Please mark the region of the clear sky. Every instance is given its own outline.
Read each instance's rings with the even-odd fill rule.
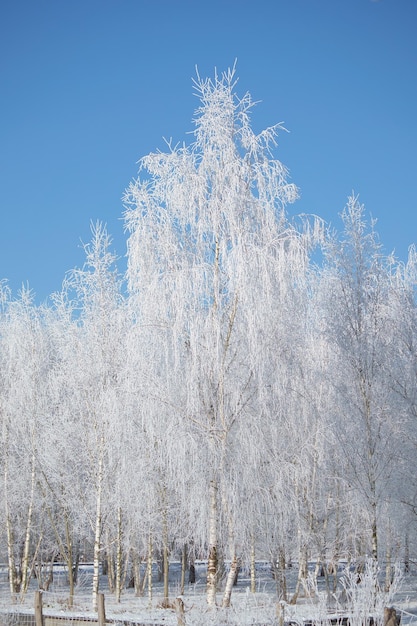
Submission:
[[[259,102],[252,115],[255,131],[281,121],[290,132],[281,134],[276,156],[290,169],[291,180],[299,186],[302,198],[289,208],[289,213],[316,213],[339,228],[339,215],[353,189],[375,219],[386,253],[395,249],[397,256],[405,260],[409,244],[417,241],[417,0],[1,0],[0,7],[0,278],[7,278],[15,296],[25,283],[36,292],[38,303],[60,287],[66,271],[84,262],[80,242],[90,239],[90,221],[103,220],[113,237],[121,271],[125,264],[126,239],[122,226],[122,193],[137,172],[137,161],[152,150],[164,148],[163,137],[182,142],[193,128],[192,119],[198,103],[192,85],[196,65],[202,77],[227,69],[237,59],[238,93],[250,92]]]

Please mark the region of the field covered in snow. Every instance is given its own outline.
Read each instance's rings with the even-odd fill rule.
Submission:
[[[163,597],[162,582],[158,582],[157,568],[155,563],[152,600],[150,600],[147,589],[142,597],[135,597],[133,589],[124,589],[120,603],[116,602],[114,596],[108,590],[106,576],[101,577],[101,591],[105,595],[106,619],[116,623],[130,623],[148,625],[171,625],[186,624],[190,626],[221,625],[269,625],[295,622],[302,624],[311,621],[324,621],[338,615],[351,616],[353,625],[361,624],[363,618],[372,614],[378,623],[382,623],[383,607],[392,605],[401,617],[402,625],[417,624],[417,569],[397,576],[390,591],[385,592],[381,582],[375,595],[375,578],[365,575],[359,584],[353,571],[338,571],[341,579],[336,594],[326,592],[324,578],[319,577],[315,583],[312,576],[308,582],[308,593],[305,589],[294,605],[277,601],[276,587],[267,562],[257,562],[257,590],[255,594],[250,592],[249,572],[242,570],[232,595],[232,603],[230,609],[209,609],[206,602],[205,590],[206,563],[199,560],[196,564],[196,583],[187,584],[182,598],[185,611],[183,617],[173,608],[161,608]],[[48,592],[43,592],[43,615],[55,615],[65,619],[61,623],[70,625],[77,618],[95,619],[96,615],[92,610],[91,582],[92,568],[86,565],[81,568],[73,608],[69,608],[65,568],[58,565],[54,567],[54,579]],[[6,568],[1,568],[0,583],[0,624],[14,624],[13,613],[33,613],[34,595],[37,585],[34,579],[23,603],[12,603],[9,594]],[[173,604],[179,594],[180,564],[173,561],[170,566],[170,598]],[[289,597],[294,587],[296,575],[296,568],[287,571]],[[219,591],[218,599],[220,605],[222,595]],[[311,563],[310,574],[315,569]]]

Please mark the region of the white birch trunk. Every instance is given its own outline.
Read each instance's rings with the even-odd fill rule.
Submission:
[[[103,483],[104,461],[104,436],[102,435],[100,439],[97,478],[96,511],[94,539],[93,564],[93,589],[92,593],[93,605],[93,610],[98,611],[99,573],[101,549],[102,512],[102,497]]]
[[[385,576],[385,592],[389,592],[391,586],[392,578],[392,564],[391,547],[388,543],[387,547],[386,552]],[[389,542],[390,539],[389,534],[387,540]]]
[[[168,532],[167,513],[164,509],[163,534],[163,580],[164,602],[168,603],[169,599],[169,560],[168,537]]]
[[[6,506],[7,512],[6,517],[7,535],[8,557],[9,583],[9,586],[12,599],[13,599],[18,591],[18,587],[16,577],[16,567],[14,555],[14,538],[12,525],[8,508],[9,508],[7,503]]]
[[[278,575],[279,577],[280,597],[282,601],[287,602],[287,589],[286,566],[286,558],[284,548],[281,546],[279,550],[279,570]]]
[[[22,565],[22,577],[20,593],[21,600],[23,600],[26,593],[29,581],[29,558],[30,544],[32,525],[34,502],[35,480],[35,453],[33,449],[32,453],[31,466],[31,490],[29,502],[26,526]]]
[[[184,595],[185,585],[185,580],[187,564],[187,544],[184,544],[181,557],[181,569],[180,590],[180,595]]]
[[[224,489],[222,489],[222,500],[223,514],[226,515],[228,522],[228,536],[230,557],[231,559],[230,568],[226,579],[226,583],[222,603],[222,608],[226,608],[230,607],[231,594],[236,580],[238,567],[238,562],[236,554],[235,541],[235,533],[233,517],[232,518]],[[224,476],[224,470],[226,454],[226,438],[223,439],[223,450],[221,466],[221,476]]]
[[[149,539],[148,552],[147,567],[148,589],[148,604],[149,608],[152,608],[153,595],[152,578],[153,551],[153,544],[152,537],[150,534]]]
[[[229,608],[230,606],[231,596],[234,584],[236,579],[238,566],[238,562],[236,554],[234,554],[231,563],[229,571],[226,581],[226,583],[222,603],[222,608]]]
[[[341,522],[340,524],[340,487],[338,482],[337,484],[337,489],[335,519],[335,532],[334,547],[334,551],[332,559],[333,565],[333,593],[336,593],[337,588],[338,576],[338,567],[340,548]]]
[[[306,546],[302,546],[299,553],[299,565],[297,579],[294,593],[291,599],[290,604],[296,604],[300,591],[301,584],[306,580],[307,574],[307,550]]]
[[[253,535],[252,538],[251,552],[250,563],[250,589],[251,593],[255,593],[256,591],[256,563],[255,556],[256,558],[255,549],[255,540]]]
[[[162,488],[161,498],[162,504],[162,561],[163,583],[163,599],[164,605],[167,605],[169,601],[169,558],[168,535],[168,521],[167,498],[167,488],[165,483]]]
[[[122,571],[122,512],[121,507],[118,508],[117,531],[117,538],[116,561],[116,573],[115,590],[116,602],[120,603],[121,595]]]
[[[210,483],[210,507],[209,530],[209,550],[207,572],[207,604],[211,607],[216,606],[217,569],[217,521],[218,511],[217,496],[218,488],[216,480],[213,479]]]
[[[65,528],[67,549],[63,551],[64,555],[67,565],[68,571],[69,593],[69,607],[73,607],[74,591],[75,584],[74,577],[74,572],[73,547],[70,526],[70,524],[67,513],[65,516]]]
[[[404,570],[406,574],[408,574],[410,570],[410,564],[409,543],[409,536],[407,531],[405,536],[404,557]]]
[[[18,587],[16,569],[14,550],[14,536],[10,510],[9,497],[9,464],[8,460],[9,452],[8,448],[9,436],[8,428],[6,424],[4,452],[4,477],[5,511],[7,539],[8,563],[8,572],[10,593],[12,600],[16,600],[16,595],[19,591]]]
[[[144,573],[143,578],[141,578],[141,559],[139,555],[135,551],[133,557],[133,567],[134,579],[135,597],[142,597],[144,593],[144,589],[146,584],[146,570]]]
[[[377,512],[376,499],[371,503],[372,513],[372,554],[373,558],[377,563],[378,557],[378,535],[377,516]],[[372,493],[375,498],[374,494],[376,490],[375,485],[375,481],[372,481],[373,491]]]

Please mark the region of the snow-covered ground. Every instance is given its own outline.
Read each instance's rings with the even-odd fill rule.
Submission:
[[[325,593],[323,580],[319,581],[318,592],[312,597],[300,597],[295,605],[277,603],[276,591],[268,563],[257,563],[257,593],[251,594],[248,572],[242,571],[232,595],[232,606],[228,609],[209,610],[205,597],[205,562],[197,562],[196,567],[196,583],[186,585],[182,599],[185,607],[184,622],[187,626],[221,625],[271,625],[280,623],[280,613],[285,622],[295,621],[301,623],[308,620],[323,618],[328,612],[329,599]],[[133,589],[124,589],[120,603],[116,603],[114,596],[108,590],[106,578],[102,577],[101,590],[105,595],[106,618],[114,621],[139,623],[145,625],[157,624],[176,625],[180,623],[176,610],[160,608],[162,600],[162,583],[158,582],[155,569],[152,604],[145,589],[144,597],[135,597]],[[70,611],[67,604],[68,593],[64,568],[55,566],[54,581],[48,592],[43,593],[44,614],[65,616],[69,618],[78,617],[93,617],[91,590],[91,566],[82,566],[73,607]],[[404,625],[417,624],[417,570],[403,576],[393,596],[381,594],[379,601],[381,606],[394,606]],[[36,581],[33,581],[23,604],[12,604],[9,595],[6,568],[0,568],[0,609],[2,613],[28,611],[33,610]],[[174,600],[179,594],[179,563],[173,562],[170,568],[170,599]],[[366,610],[361,604],[366,604],[366,591],[359,587],[355,592],[355,605],[353,613],[360,617],[361,611]],[[331,602],[333,615],[342,610],[345,615],[349,612],[347,604],[332,597]],[[289,590],[291,591],[296,571],[288,571]],[[7,622],[0,615],[0,625]],[[219,605],[223,594],[219,592],[218,597]]]

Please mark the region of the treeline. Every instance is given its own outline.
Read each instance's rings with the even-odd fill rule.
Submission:
[[[417,406],[416,254],[412,247],[406,264],[384,254],[376,233],[357,197],[350,197],[342,214],[342,234],[329,230],[320,218],[289,218],[286,206],[298,197],[283,165],[273,157],[279,125],[255,135],[250,122],[252,104],[249,94],[240,99],[235,95],[233,71],[195,84],[202,106],[196,111],[194,140],[190,146],[169,146],[167,152],[150,154],[141,161],[139,178],[131,183],[124,196],[128,267],[125,277],[118,274],[106,228],[94,225],[84,267],[68,273],[61,289],[45,305],[36,306],[28,290],[15,299],[2,282],[0,326],[1,506],[1,547],[8,564],[11,595],[24,597],[31,577],[46,585],[40,564],[59,558],[67,564],[71,598],[74,594],[78,560],[87,549],[94,563],[93,602],[97,602],[100,563],[106,562],[112,591],[119,599],[124,584],[131,576],[139,594],[147,582],[140,567],[158,557],[164,562],[166,600],[168,596],[169,557],[175,554],[191,565],[195,557],[207,558],[207,602],[213,606],[225,560],[230,566],[224,576],[222,604],[227,607],[239,564],[246,563],[253,573],[252,590],[256,588],[254,560],[270,559],[280,597],[286,597],[285,566],[292,559],[300,568],[294,602],[312,557],[323,564],[369,556],[386,564],[388,582],[393,562],[415,559]]]

